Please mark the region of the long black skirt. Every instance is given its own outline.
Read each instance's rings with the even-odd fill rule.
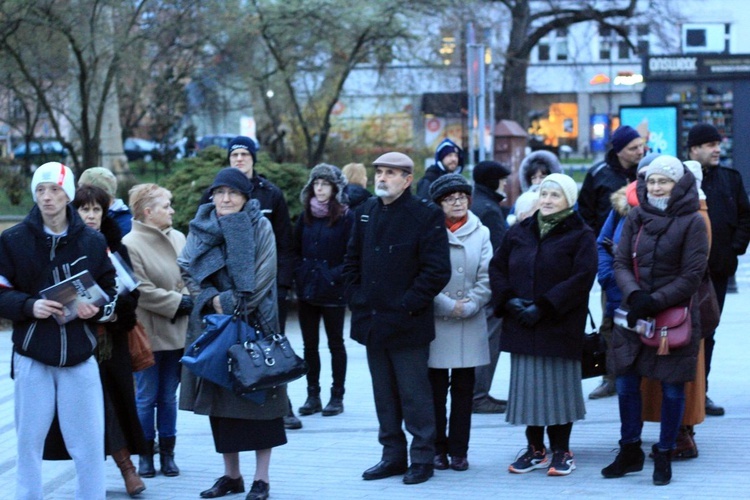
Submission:
[[[287,440],[282,417],[271,420],[251,420],[209,416],[215,447],[217,453],[235,453],[245,451],[268,449],[286,444]]]

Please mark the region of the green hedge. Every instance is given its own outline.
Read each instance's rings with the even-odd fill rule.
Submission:
[[[186,233],[190,221],[194,216],[203,193],[211,184],[217,172],[222,168],[227,166],[226,150],[216,146],[212,146],[200,152],[198,156],[184,159],[175,163],[173,169],[173,173],[163,178],[160,184],[170,190],[173,196],[172,204],[175,211],[173,222],[174,227]],[[302,164],[280,164],[272,162],[267,154],[260,152],[255,168],[256,172],[266,177],[281,189],[286,199],[291,216],[295,219],[302,209],[299,200],[299,194],[307,180],[309,172]]]

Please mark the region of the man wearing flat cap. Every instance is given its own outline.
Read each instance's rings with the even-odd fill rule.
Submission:
[[[347,296],[352,313],[351,337],[366,347],[379,426],[379,440],[383,448],[381,461],[363,473],[363,480],[374,480],[404,474],[404,484],[417,484],[428,480],[433,474],[435,427],[432,392],[428,375],[429,346],[435,335],[433,300],[450,280],[451,268],[443,212],[431,202],[420,200],[411,194],[410,187],[413,181],[413,162],[407,155],[391,151],[375,159],[375,197],[366,201],[355,211],[355,222],[345,258],[344,274],[347,285]],[[408,454],[406,437],[402,429],[403,423],[413,438]]]
[[[587,173],[582,186],[578,200],[579,213],[585,221],[594,231],[598,235],[612,207],[610,197],[617,190],[635,180],[637,171],[637,166],[644,154],[644,140],[634,128],[626,125],[617,128],[612,137],[611,148],[606,155],[605,160],[593,166]]]
[[[689,159],[701,163],[703,178],[700,186],[705,194],[711,226],[712,241],[708,266],[721,311],[723,309],[728,281],[734,274],[738,265],[738,256],[744,254],[750,240],[750,205],[740,172],[719,165],[722,139],[716,127],[707,123],[698,123],[689,130],[687,143]],[[715,331],[709,333],[705,340],[705,357],[706,389],[708,392],[708,380],[715,341]],[[716,416],[724,415],[724,408],[715,404],[707,395],[706,400],[706,414]]]

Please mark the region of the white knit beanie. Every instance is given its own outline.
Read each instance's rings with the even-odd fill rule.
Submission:
[[[670,179],[675,182],[677,182],[683,177],[685,170],[683,163],[676,157],[668,155],[662,155],[652,161],[645,171],[645,178],[647,179],[652,175],[662,175]]]
[[[574,179],[567,175],[559,173],[553,173],[544,178],[544,179],[540,186],[540,191],[549,183],[559,186],[566,198],[569,207],[573,207],[577,201],[578,195],[578,188]]]
[[[58,162],[48,162],[38,167],[34,172],[31,183],[31,191],[34,202],[36,202],[36,187],[41,183],[53,183],[61,186],[63,190],[69,198],[69,202],[73,201],[75,197],[75,181],[74,176],[70,168]]]

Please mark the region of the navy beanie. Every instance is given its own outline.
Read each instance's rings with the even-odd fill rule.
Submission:
[[[499,162],[493,161],[481,161],[473,168],[473,179],[476,184],[484,186],[494,191],[498,188],[500,180],[509,176],[511,172],[508,167]]]
[[[700,146],[707,143],[714,142],[721,142],[722,140],[721,136],[718,131],[717,128],[710,124],[706,123],[698,123],[689,130],[687,143],[687,147],[690,148],[694,146]]]
[[[209,189],[212,194],[214,190],[220,187],[228,187],[241,193],[249,200],[251,197],[251,193],[253,188],[252,184],[244,174],[239,169],[232,167],[228,167],[219,171]]]
[[[257,152],[259,147],[255,140],[249,137],[245,136],[237,136],[229,143],[228,148],[228,154],[227,159],[229,162],[229,156],[234,150],[242,148],[247,149],[253,158],[253,164],[257,163]]]
[[[618,153],[635,139],[640,138],[640,134],[632,127],[626,125],[618,128],[614,133],[612,137],[612,148],[616,154]]]

